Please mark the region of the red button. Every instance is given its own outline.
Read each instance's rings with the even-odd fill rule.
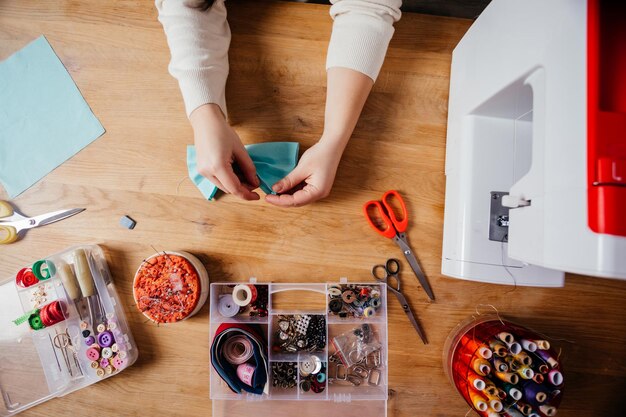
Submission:
[[[87,358],[91,361],[96,361],[98,360],[100,355],[98,350],[94,348],[89,348],[88,350],[87,348],[86,354]]]

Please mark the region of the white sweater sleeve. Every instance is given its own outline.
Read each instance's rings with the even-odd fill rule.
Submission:
[[[331,38],[328,49],[326,68],[337,67],[346,67],[363,73],[375,81],[383,63],[389,43],[394,33],[393,23],[399,20],[401,16],[400,8],[402,0],[331,0],[332,6],[330,10],[331,15],[334,20]]]
[[[227,14],[224,0],[216,0],[210,9],[205,11],[193,7],[194,2],[189,0],[156,0],[155,3],[159,13],[159,20],[164,28],[171,54],[171,60],[169,66],[169,72],[178,80],[185,104],[186,112],[188,116],[199,106],[209,103],[217,103],[226,115],[225,87],[229,69],[228,56],[231,34],[226,18]]]

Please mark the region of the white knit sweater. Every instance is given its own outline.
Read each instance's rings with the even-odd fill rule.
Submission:
[[[206,11],[191,7],[194,3],[190,0],[156,0],[160,21],[164,28],[171,53],[170,73],[178,80],[185,104],[187,115],[203,104],[217,103],[226,115],[225,86],[229,70],[228,55],[231,33],[226,19],[227,15],[224,0],[216,0],[211,8]],[[389,42],[394,32],[393,23],[400,19],[401,0],[331,0],[330,15],[334,20],[331,38],[328,49],[326,67],[345,67],[364,73],[375,81],[381,68]],[[234,2],[232,7],[238,6]]]

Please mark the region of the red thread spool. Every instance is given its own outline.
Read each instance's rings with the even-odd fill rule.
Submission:
[[[42,307],[40,311],[40,317],[44,326],[49,327],[66,319],[63,313],[63,304],[59,301],[55,301]]]

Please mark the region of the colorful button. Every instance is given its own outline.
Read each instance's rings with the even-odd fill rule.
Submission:
[[[106,326],[103,324],[99,324],[97,327],[97,332],[100,333],[104,332],[106,330]]]
[[[115,330],[117,328],[117,324],[115,322],[111,322],[108,327],[110,331],[111,330]]]
[[[104,377],[105,373],[104,369],[100,368],[99,367],[96,371],[96,375],[99,377]]]
[[[82,330],[86,330],[88,327],[88,323],[84,321],[82,321],[79,326],[80,326],[81,331]]]
[[[107,358],[107,359],[112,357],[113,355],[113,353],[111,349],[112,348],[106,347],[102,349],[101,354],[103,358]]]
[[[90,336],[90,331],[86,329],[84,330],[82,330],[82,335],[85,339],[86,338]]]
[[[98,335],[98,343],[103,347],[110,347],[114,342],[114,338],[111,332],[109,331],[104,331]]]
[[[87,346],[90,346],[96,343],[96,339],[92,336],[87,336],[84,341]]]
[[[114,368],[110,365],[109,365],[104,368],[106,374],[109,375],[113,373]]]
[[[127,355],[128,354],[124,351],[120,351],[117,356],[121,359],[126,359]]]
[[[106,358],[102,358],[99,363],[100,367],[105,368],[110,364],[109,360]],[[103,352],[104,354],[104,351]]]
[[[111,345],[111,349],[114,353],[118,352],[119,348],[117,343],[113,343],[115,344]]]
[[[119,370],[120,369],[125,366],[126,362],[123,358],[118,357],[114,357],[111,363],[114,368]]]
[[[88,350],[87,348],[86,354],[87,358],[91,361],[96,361],[100,358],[100,354],[97,349],[93,348],[89,348]]]
[[[97,369],[99,367],[99,363],[97,361],[93,361],[90,363],[90,367],[93,369]]]

